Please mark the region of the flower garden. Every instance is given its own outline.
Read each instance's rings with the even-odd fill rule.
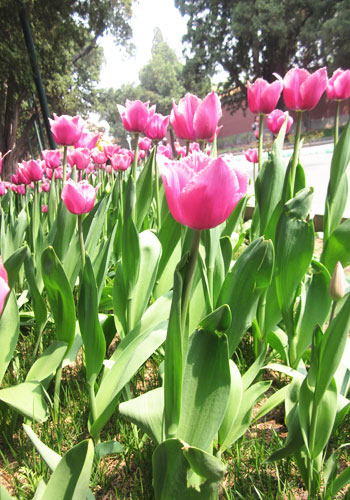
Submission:
[[[339,102],[350,98],[350,71],[337,70],[328,80],[326,67],[312,73],[294,68],[271,84],[260,78],[248,86],[248,106],[259,118],[258,148],[246,152],[247,160],[254,164],[254,210],[252,220],[245,220],[249,179],[245,170],[236,167],[234,155],[217,153],[216,138],[220,132],[221,104],[214,90],[203,100],[187,93],[165,118],[154,107],[138,100],[117,106],[124,126],[134,137],[134,150],[124,149],[90,133],[81,117],[54,116],[50,127],[59,149],[43,151],[43,159],[23,160],[10,182],[1,181],[0,342],[0,383],[1,500],[15,498],[53,500],[105,498],[175,500],[181,499],[286,498],[345,498],[350,476],[348,442],[350,370],[349,359],[350,298],[345,269],[350,263],[350,221],[342,218],[348,199],[347,167],[350,159],[350,122],[339,135]],[[311,213],[314,187],[305,185],[305,173],[298,159],[302,148],[301,125],[303,112],[315,109],[323,92],[337,102],[334,130],[334,148],[319,247],[315,250],[315,231]],[[287,108],[297,114],[294,150],[288,166],[282,160],[283,141],[293,122],[288,113],[275,108],[282,95]],[[275,139],[266,161],[262,162],[264,118]],[[172,148],[162,143],[170,123],[179,141]]]

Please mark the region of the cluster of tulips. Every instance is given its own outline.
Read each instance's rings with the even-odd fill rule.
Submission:
[[[350,408],[348,365],[344,358],[350,321],[350,301],[342,267],[350,264],[350,223],[341,220],[348,197],[346,171],[350,158],[350,123],[336,141],[324,214],[324,243],[320,258],[314,255],[315,230],[310,215],[313,189],[305,186],[305,175],[299,160],[301,112],[314,108],[325,90],[338,101],[350,97],[350,72],[338,70],[328,82],[325,67],[312,74],[297,68],[270,84],[260,78],[248,86],[249,109],[260,115],[259,149],[254,160],[260,165],[255,184],[255,210],[251,222],[244,223],[248,182],[247,172],[236,167],[233,155],[218,156],[216,142],[222,112],[219,98],[213,91],[203,100],[187,93],[166,117],[156,113],[154,107],[140,101],[128,101],[118,108],[125,129],[134,134],[134,152],[104,142],[102,137],[88,133],[80,117],[55,116],[50,125],[55,140],[64,150],[43,151],[43,159],[21,163],[10,183],[2,183],[0,290],[0,382],[5,379],[18,341],[20,318],[23,311],[23,289],[33,310],[36,338],[31,367],[24,380],[0,387],[0,423],[6,421],[3,405],[26,417],[25,432],[53,473],[47,482],[41,481],[39,498],[56,498],[58,487],[62,498],[94,498],[88,484],[94,460],[122,449],[117,440],[104,441],[104,427],[116,411],[150,437],[155,445],[152,462],[155,499],[171,500],[181,498],[217,499],[226,468],[224,452],[242,437],[251,423],[253,409],[272,383],[258,379],[264,369],[285,372],[292,380],[264,402],[254,420],[261,418],[279,404],[285,404],[288,437],[283,447],[268,458],[273,462],[292,455],[310,497],[329,500],[349,482],[349,467],[338,474],[336,459],[342,447],[329,454],[328,443]],[[90,438],[75,445],[62,457],[46,446],[28,423],[36,421],[36,427],[50,417],[59,425],[61,373],[69,362],[75,361],[80,347],[85,351],[83,357],[90,410],[87,426]],[[129,382],[156,350],[162,358],[159,387],[131,398]],[[288,108],[299,112],[294,153],[289,166],[283,165],[282,152],[285,135],[291,122],[287,114],[275,109],[282,92]],[[244,375],[232,359],[243,337],[249,335],[256,360]],[[266,161],[261,160],[263,116],[267,114],[276,138]],[[169,123],[185,145],[175,143],[175,151],[162,143]],[[117,333],[117,346],[108,358],[108,347]],[[45,205],[46,216],[41,214],[40,205]],[[54,340],[45,332],[48,325]]]

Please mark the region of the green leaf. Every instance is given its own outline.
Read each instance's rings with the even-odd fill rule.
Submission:
[[[224,304],[216,309],[211,313],[201,320],[199,327],[205,330],[225,332],[230,326],[232,319],[231,311],[228,305]]]
[[[47,319],[47,310],[45,302],[40,291],[36,280],[33,259],[30,253],[28,251],[24,263],[26,277],[29,287],[32,300],[33,308],[34,313],[38,332],[41,333],[46,323]]]
[[[233,268],[227,275],[223,284],[216,306],[217,307],[224,304],[228,304],[231,310],[232,318],[232,322],[230,327],[227,332],[227,336],[229,341],[229,355],[231,356],[238,345],[241,339],[251,325],[255,317],[258,301],[261,293],[270,283],[272,274],[274,255],[273,247],[271,241],[266,241],[262,238],[258,238],[240,255]]]
[[[221,425],[229,401],[230,391],[230,372],[228,360],[227,339],[225,335],[221,337],[209,331],[197,331],[191,336],[186,364],[184,368],[180,420],[176,436],[193,446],[207,450]]]
[[[278,406],[284,402],[289,386],[287,385],[276,391],[273,395],[268,398],[259,409],[258,413],[256,414],[254,418],[254,422],[265,416],[271,411]]]
[[[10,288],[13,288],[17,280],[19,272],[21,268],[28,251],[28,247],[25,246],[18,249],[13,253],[7,259],[4,263],[4,268],[5,266],[8,276],[8,283]]]
[[[238,369],[234,362],[231,360],[229,361],[230,367],[230,374],[231,378],[230,395],[228,406],[226,410],[224,418],[219,430],[219,436],[218,440],[220,445],[220,448],[222,452],[229,446],[231,445],[232,441],[230,437],[230,433],[235,426],[235,422],[241,403],[243,392],[242,378]]]
[[[156,147],[154,147],[149,157],[144,165],[138,178],[136,184],[136,226],[139,231],[142,226],[143,222],[145,218],[148,213],[152,200],[153,188],[153,174],[155,171],[155,167],[154,165],[155,161]]]
[[[115,237],[118,225],[118,223],[116,223],[113,228],[112,232],[109,234],[108,238],[104,243],[93,262],[93,267],[94,273],[96,277],[96,281],[98,292],[98,302],[99,302],[105,285],[107,273],[108,273]]]
[[[190,465],[192,470],[201,477],[205,478],[211,482],[219,482],[223,479],[225,472],[226,468],[224,464],[219,459],[208,453],[202,450],[195,447],[183,446],[183,453]]]
[[[231,214],[227,219],[221,235],[222,237],[227,236],[231,236],[233,232],[237,231],[238,226],[242,219],[247,205],[248,197],[244,195],[239,201]]]
[[[326,499],[324,500],[331,500],[335,498],[336,494],[350,483],[350,467],[346,467],[328,486],[326,490],[324,498]]]
[[[19,316],[17,304],[15,297],[14,292],[10,291],[7,301],[0,318],[0,384],[11,360],[17,343],[19,332]]]
[[[103,443],[98,443],[95,448],[95,455],[98,460],[102,458],[107,455],[113,455],[118,453],[122,453],[124,449],[124,446],[122,445],[117,441],[111,440],[112,441],[101,442]]]
[[[47,293],[48,299],[53,315],[56,329],[55,331],[57,339],[68,344],[68,351],[72,345],[74,340],[76,319],[75,318],[75,307],[73,295],[68,280],[61,263],[52,247],[48,247],[42,254],[42,269],[43,279]]]
[[[42,382],[45,387],[47,387],[50,380],[53,378],[67,351],[67,343],[60,341],[54,341],[42,354],[35,362],[31,367],[26,377],[26,381],[35,381]]]
[[[106,344],[104,334],[98,318],[98,305],[97,288],[94,274],[89,256],[86,253],[86,259],[85,266],[81,274],[81,283],[78,306],[80,332],[83,340],[85,356],[85,362],[87,375],[87,379],[90,385],[94,383],[101,369],[103,361],[105,357],[106,349]]]
[[[17,250],[22,243],[24,239],[24,234],[26,229],[28,225],[28,221],[27,214],[23,208],[19,213],[16,219],[14,234],[13,236],[14,250]]]
[[[42,387],[40,383],[36,381],[29,381],[0,390],[0,400],[7,404],[26,417],[37,422],[42,422],[46,420],[48,416],[48,408]]]
[[[180,239],[181,233],[181,225],[174,219],[169,212],[166,217],[162,221],[162,226],[157,236],[161,244],[162,249],[162,253],[158,268],[157,276],[154,291],[155,298],[157,298],[169,290],[172,286],[175,269],[181,257],[181,243]]]
[[[24,430],[34,446],[51,471],[54,471],[61,459],[61,456],[46,445],[41,441],[29,425],[23,424]]]
[[[3,500],[15,500],[14,497],[11,496],[1,483],[0,484],[0,499]]]
[[[85,499],[89,492],[89,484],[94,454],[94,448],[92,440],[86,440],[76,445],[65,454],[55,469],[46,487],[44,496],[45,500],[80,500]]]
[[[323,262],[330,274],[332,274],[338,261],[341,262],[343,267],[350,265],[350,219],[347,219],[339,225],[331,234],[325,244],[323,252],[321,256],[321,262]]]
[[[122,403],[119,406],[119,413],[129,421],[135,424],[152,439],[156,445],[160,444],[164,438],[163,426],[164,410],[164,390],[162,386],[145,393],[138,397]]]
[[[56,230],[53,245],[55,252],[60,260],[63,261],[64,259],[71,241],[76,227],[76,216],[68,211],[68,210],[62,199],[60,200],[58,208],[58,212],[56,222]]]

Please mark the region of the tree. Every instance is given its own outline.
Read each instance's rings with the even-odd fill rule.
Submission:
[[[331,72],[340,65],[349,67],[350,45],[348,41],[348,35],[350,27],[350,8],[348,0],[188,0],[175,0],[175,4],[183,16],[188,14],[187,33],[182,40],[188,43],[187,58],[196,72],[205,71],[213,75],[218,65],[228,72],[227,81],[221,86],[225,103],[233,110],[242,105],[246,105],[245,82],[261,77],[269,81],[274,79],[273,73],[277,71],[282,77],[292,65],[314,70],[327,64]],[[244,92],[233,92],[234,87]]]
[[[5,174],[9,175],[19,160],[23,159],[29,147],[28,141],[36,115],[33,98],[35,89],[27,51],[19,18],[19,9],[24,6],[29,20],[38,58],[40,70],[50,108],[58,114],[81,114],[86,116],[89,110],[94,106],[96,97],[96,85],[99,78],[99,71],[103,56],[102,50],[97,44],[98,37],[107,32],[113,33],[116,43],[128,46],[131,35],[130,20],[133,0],[82,0],[78,1],[64,0],[1,0],[0,9],[0,28],[2,36],[0,42],[0,151],[3,153],[12,148],[12,154],[8,156],[5,162]]]
[[[99,106],[98,111],[102,118],[107,120],[111,127],[111,131],[121,143],[126,144],[126,133],[122,125],[118,112],[115,112],[115,108],[111,109],[108,103],[113,102],[124,104],[127,99],[132,100],[139,99],[145,102],[149,100],[151,104],[156,104],[156,111],[164,115],[170,114],[172,107],[172,99],[178,102],[186,92],[192,92],[202,98],[211,90],[211,79],[203,73],[200,78],[189,70],[189,66],[184,66],[178,58],[175,52],[164,40],[160,28],[155,28],[150,61],[139,71],[140,82],[139,86],[125,85],[117,90],[110,89],[99,92]]]

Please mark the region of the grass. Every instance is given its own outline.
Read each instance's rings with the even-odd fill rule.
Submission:
[[[219,498],[224,500],[243,499],[302,499],[304,492],[300,478],[291,458],[272,464],[266,460],[271,453],[281,447],[287,434],[284,419],[284,411],[281,406],[249,428],[247,432],[231,449],[226,451],[222,457],[227,466],[227,470]],[[99,462],[95,461],[91,478],[91,488],[97,500],[117,499],[124,500],[150,500],[154,498],[152,483],[152,457],[154,446],[151,440],[133,425],[123,421],[116,412],[101,433],[101,441],[117,440],[124,446],[123,453],[104,457]],[[33,447],[22,428],[22,418],[2,405],[1,410],[5,414],[0,441],[0,472],[1,482],[18,500],[28,500],[32,498],[40,480],[49,480],[50,472]],[[87,422],[89,409],[83,361],[78,362],[64,369],[61,387],[61,408],[59,424],[54,425],[51,417],[41,425],[33,425],[35,431],[43,442],[61,455],[88,436]],[[8,386],[23,381],[29,366],[30,352],[35,340],[31,329],[24,329],[25,333],[18,345],[15,361],[7,373],[5,382]],[[158,386],[158,367],[164,357],[158,351],[140,370],[129,385],[132,396]],[[246,339],[237,351],[235,361],[243,373],[254,359],[252,344]],[[331,443],[333,449],[341,443],[350,441],[349,427],[350,417],[347,417]],[[349,461],[349,450],[344,448],[343,463]],[[50,340],[53,332],[47,331],[44,344]]]

